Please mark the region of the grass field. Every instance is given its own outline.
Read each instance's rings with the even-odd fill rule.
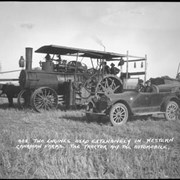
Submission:
[[[104,122],[99,122],[94,120],[88,122],[83,111],[64,111],[58,110],[39,114],[28,109],[23,111],[16,108],[9,109],[7,103],[1,101],[0,108],[0,178],[11,178],[24,179],[39,178],[43,179],[48,178],[84,178],[88,179],[93,178],[97,178],[101,179],[106,178],[140,178],[180,178],[180,121],[175,121],[171,122],[167,121],[161,116],[154,117],[146,119],[135,118],[131,121],[121,127],[112,127],[106,118]],[[151,145],[146,147],[137,145]]]

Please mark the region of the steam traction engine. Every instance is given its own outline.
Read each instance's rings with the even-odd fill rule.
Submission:
[[[39,53],[43,53],[47,56],[45,62],[40,62],[41,70],[40,68],[32,69],[32,48],[26,48],[26,68],[21,71],[19,77],[19,82],[21,89],[21,91],[18,96],[18,105],[22,108],[30,106],[35,110],[39,112],[45,110],[56,109],[60,100],[64,101],[64,105],[68,108],[75,106],[82,106],[86,104],[91,96],[105,94],[121,93],[123,89],[126,85],[126,81],[129,77],[128,72],[124,73],[120,73],[119,78],[117,74],[106,74],[103,66],[104,62],[113,61],[119,62],[121,70],[124,63],[128,62],[130,56],[122,54],[112,53],[107,52],[90,50],[75,48],[71,48],[63,46],[47,45],[49,46],[43,46],[34,52]],[[67,60],[62,59],[64,56],[74,58],[67,63]],[[88,63],[87,58],[91,59],[91,68],[87,67]],[[127,56],[127,61],[122,59]],[[85,59],[85,63],[81,63],[83,59]],[[21,67],[21,62],[21,58],[19,62]],[[141,61],[146,59],[141,59]],[[78,60],[81,58],[81,61]]]
[[[76,72],[76,66],[73,70],[70,66],[68,70],[62,67],[62,68],[57,64],[55,65],[51,59],[41,63],[42,69],[40,70],[38,69],[32,70],[32,48],[26,48],[26,69],[20,72],[19,81],[20,86],[22,90],[21,91],[18,96],[18,103],[19,107],[23,108],[31,105],[35,110],[39,112],[43,110],[56,109],[58,105],[58,97],[60,97],[60,100],[64,102],[67,108],[68,108],[74,105],[81,105],[80,95],[78,99],[78,88],[79,82],[84,82],[86,79],[86,75],[83,74],[85,69],[85,67],[79,71],[78,67]]]

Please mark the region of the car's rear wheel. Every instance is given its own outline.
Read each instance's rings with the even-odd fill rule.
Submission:
[[[165,117],[166,119],[170,121],[178,119],[177,118],[177,111],[179,107],[177,103],[174,101],[169,101],[166,106]]]
[[[117,103],[113,105],[110,111],[110,120],[112,124],[112,125],[117,126],[119,126],[127,122],[129,115],[128,109],[126,105],[122,103]]]

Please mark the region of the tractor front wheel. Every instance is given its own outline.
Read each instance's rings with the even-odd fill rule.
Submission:
[[[31,96],[31,104],[34,110],[38,111],[36,112],[41,112],[45,110],[53,110],[57,109],[58,103],[58,96],[55,90],[52,89],[48,87],[43,87],[36,89]]]

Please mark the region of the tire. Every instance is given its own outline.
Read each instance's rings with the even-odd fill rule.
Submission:
[[[118,104],[114,104],[111,109],[110,112],[110,120],[112,124],[112,125],[117,126],[121,126],[121,125],[126,123],[129,117],[129,114],[127,106],[122,103],[116,103]]]
[[[177,118],[177,111],[179,107],[177,103],[174,101],[169,101],[166,106],[165,117],[168,121],[176,120]]]

